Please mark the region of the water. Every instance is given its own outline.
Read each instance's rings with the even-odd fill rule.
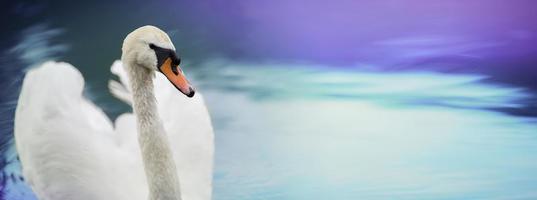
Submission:
[[[188,71],[194,84],[204,93],[216,130],[216,150],[214,180],[214,200],[237,199],[474,199],[535,198],[537,185],[537,142],[535,118],[518,117],[496,110],[524,108],[524,100],[534,95],[522,87],[507,86],[487,81],[487,76],[478,74],[449,74],[427,71],[412,71],[398,72],[351,70],[311,64],[252,63],[231,61],[224,59],[211,59]],[[119,104],[113,101],[103,102],[102,97],[106,90],[90,84],[87,96],[101,101],[103,106]],[[7,196],[26,196],[32,198],[26,187],[20,183],[8,186]],[[19,167],[16,163],[5,168],[10,172],[17,172]],[[41,49],[30,48],[34,54]]]
[[[255,65],[221,62],[214,62],[215,67],[201,73],[219,69],[219,73],[215,73],[198,83],[203,87],[216,129],[215,199],[462,199],[536,198],[537,176],[533,172],[536,168],[537,139],[535,132],[537,125],[534,119],[517,117],[490,110],[490,108],[523,106],[515,103],[530,95],[522,89],[483,83],[484,76],[476,75],[450,75],[427,72],[388,73],[384,72],[341,71],[314,66]]]
[[[125,4],[117,3],[88,5],[76,15],[68,15],[56,6],[43,18],[56,20],[61,26],[36,20],[4,34],[15,33],[0,44],[3,50],[0,62],[1,91],[2,169],[0,199],[36,199],[20,177],[20,169],[12,143],[12,113],[24,71],[47,59],[68,60],[81,70],[86,80],[85,96],[98,104],[112,119],[124,112],[129,112],[129,108],[109,95],[106,86],[110,75],[109,66],[119,55],[120,41],[128,27],[154,20],[169,27],[192,24],[192,31],[171,31],[172,39],[182,51],[185,71],[195,85],[204,95],[215,127],[216,145],[214,177],[214,200],[302,199],[537,199],[537,114],[535,110],[536,86],[529,66],[536,65],[531,59],[533,48],[526,48],[534,39],[532,29],[508,31],[513,40],[504,40],[503,35],[477,29],[455,37],[446,37],[418,31],[432,28],[424,25],[409,36],[402,26],[390,33],[399,37],[376,38],[384,30],[351,29],[357,33],[365,32],[367,36],[349,34],[333,40],[318,37],[333,36],[331,30],[299,32],[317,27],[295,19],[278,24],[270,17],[272,12],[262,13],[249,23],[255,30],[251,31],[248,26],[237,26],[236,21],[243,22],[240,14],[232,15],[225,9],[208,14],[214,18],[198,18],[201,12],[214,7],[202,3],[180,8],[182,12],[170,12],[168,7],[162,12],[171,17],[185,13],[196,16],[197,23],[184,19],[167,21],[148,14],[148,9],[142,9],[131,19],[119,14],[126,11],[103,11],[104,15],[90,15],[102,7],[121,8]],[[434,27],[441,26],[443,34],[454,34],[451,27],[434,20],[426,23]],[[331,28],[346,29],[335,14],[333,22],[321,16],[318,21],[336,23]],[[47,6],[25,4],[16,8],[38,12]],[[281,3],[266,5],[282,9],[302,5]],[[254,3],[235,3],[226,4],[230,9],[239,4],[246,8],[259,6]],[[92,40],[87,40],[88,31],[103,26],[107,31],[92,33]],[[349,46],[361,45],[356,55],[346,55]],[[483,25],[503,28],[502,23],[489,19]],[[463,23],[468,29],[482,25],[453,20],[454,24]],[[391,20],[384,20],[378,27],[392,27]],[[282,16],[293,16],[294,9],[283,10]],[[517,21],[507,12],[501,12],[503,18]],[[292,34],[290,38],[282,38],[287,26]],[[159,8],[164,2],[155,2],[146,7]],[[323,61],[351,59],[355,63]],[[435,14],[439,6],[423,11]],[[437,20],[452,19],[451,12]],[[509,56],[501,54],[504,48],[511,49]],[[312,7],[334,6],[315,3]],[[205,26],[222,30],[207,31]],[[498,10],[504,6],[488,5]],[[325,44],[335,49],[322,49]],[[308,59],[287,59],[302,56]],[[199,42],[196,37],[209,38]],[[58,16],[78,16],[73,19]],[[143,3],[132,3],[129,8]],[[528,25],[520,22],[521,29]],[[299,15],[307,15],[308,9]]]

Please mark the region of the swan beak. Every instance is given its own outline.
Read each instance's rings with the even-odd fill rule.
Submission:
[[[163,64],[159,67],[159,69],[175,87],[185,95],[190,98],[194,96],[195,92],[195,91],[192,87],[182,71],[178,65],[176,65],[172,64],[172,60],[168,57]]]

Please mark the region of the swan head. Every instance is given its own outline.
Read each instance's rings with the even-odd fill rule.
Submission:
[[[175,48],[168,35],[163,31],[156,27],[147,25],[139,28],[128,34],[123,43],[122,50],[122,60],[124,64],[129,67],[143,67],[153,71],[158,71],[165,75],[170,82],[182,93],[189,97],[193,97],[195,92],[180,67],[181,60],[175,52]]]

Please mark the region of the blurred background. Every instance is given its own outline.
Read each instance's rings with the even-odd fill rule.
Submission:
[[[46,60],[66,61],[77,67],[86,78],[85,96],[101,107],[113,121],[120,113],[131,112],[131,108],[109,95],[107,87],[112,62],[120,58],[122,39],[130,32],[140,26],[149,24],[157,26],[169,33],[183,61],[183,69],[206,99],[215,129],[214,200],[241,199],[482,199],[537,199],[537,19],[537,2],[530,0],[491,0],[451,1],[411,0],[406,1],[308,0],[275,0],[269,1],[225,0],[81,1],[8,1],[0,1],[0,148],[1,152],[0,199],[36,199],[22,178],[13,141],[13,117],[22,80],[26,71]]]

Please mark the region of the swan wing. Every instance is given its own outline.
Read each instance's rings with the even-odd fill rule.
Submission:
[[[102,111],[82,95],[84,80],[79,71],[70,64],[54,62],[47,62],[39,67],[29,71],[24,80],[16,111],[15,124],[15,140],[24,176],[39,199],[71,199],[88,200],[111,199],[144,199],[148,196],[139,153],[131,147],[136,135],[133,131],[134,119],[132,115],[126,114],[118,118],[115,125],[120,133],[116,133],[111,122]]]
[[[182,196],[186,200],[207,200],[211,199],[212,191],[212,179],[214,147],[214,135],[210,117],[202,95],[198,90],[193,98],[188,98],[180,92],[160,73],[156,73],[154,81],[155,95],[157,101],[159,113],[170,142],[178,172]],[[119,77],[119,81],[110,81],[109,87],[112,94],[127,103],[132,104],[130,92],[128,76],[124,70],[120,61],[116,61],[112,66],[111,71]]]

